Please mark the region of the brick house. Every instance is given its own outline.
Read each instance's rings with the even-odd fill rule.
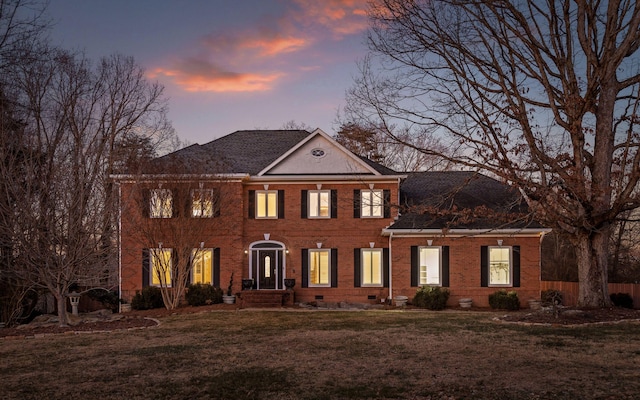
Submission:
[[[471,172],[445,172],[399,173],[355,155],[319,129],[311,133],[303,130],[255,131],[238,131],[204,145],[193,145],[157,159],[143,174],[114,176],[120,195],[120,295],[127,300],[144,287],[173,279],[170,273],[160,274],[157,266],[162,260],[174,262],[176,246],[190,246],[196,254],[188,281],[206,283],[225,288],[233,274],[233,292],[241,292],[241,279],[253,279],[252,291],[285,290],[284,279],[295,279],[295,302],[321,302],[379,303],[398,295],[412,297],[419,286],[432,285],[448,287],[451,293],[449,304],[454,306],[459,298],[470,297],[477,306],[488,306],[488,295],[500,287],[518,291],[521,300],[540,297],[540,243],[546,229],[529,220],[505,219],[505,215],[522,215],[522,205],[516,191],[490,178]]]

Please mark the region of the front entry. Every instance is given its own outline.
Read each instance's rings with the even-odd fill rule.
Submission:
[[[265,242],[255,243],[251,245],[251,258],[250,275],[254,280],[254,289],[261,289],[282,290],[285,269],[284,266],[285,261],[284,256],[284,246],[278,242]]]

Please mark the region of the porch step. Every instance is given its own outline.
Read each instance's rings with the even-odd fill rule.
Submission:
[[[276,308],[285,305],[293,304],[293,291],[281,290],[245,290],[240,293],[240,308],[251,308],[255,307],[266,308]]]

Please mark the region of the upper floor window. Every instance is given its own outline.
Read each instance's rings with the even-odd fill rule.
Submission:
[[[255,191],[255,214],[256,218],[278,218],[278,191],[274,190],[264,190],[260,191]]]
[[[149,212],[151,218],[171,218],[173,214],[173,195],[172,190],[168,189],[152,189],[150,192],[150,202],[149,206],[150,214]]]
[[[308,193],[308,214],[309,218],[330,218],[330,206],[331,194],[329,190],[309,190]]]
[[[191,215],[194,217],[214,217],[214,193],[213,189],[195,189],[191,191]]]
[[[361,208],[360,217],[383,217],[383,208],[384,204],[383,197],[383,190],[362,190],[360,193],[360,204]]]

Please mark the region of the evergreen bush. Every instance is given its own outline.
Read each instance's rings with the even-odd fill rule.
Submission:
[[[132,299],[131,304],[131,308],[137,310],[145,310],[149,309],[160,308],[164,306],[164,302],[162,296],[160,288],[151,286],[147,286],[142,289],[142,291],[136,291],[136,293]]]
[[[412,304],[418,307],[425,308],[432,310],[441,310],[445,308],[450,294],[448,289],[439,287],[424,286],[418,289],[412,301]]]
[[[222,303],[222,290],[211,285],[198,283],[199,284],[192,284],[187,287],[186,295],[185,295],[187,303],[192,306],[201,306],[211,304]]]
[[[495,292],[489,295],[489,303],[491,308],[495,309],[518,310],[520,308],[520,304],[517,292],[513,291],[508,292],[503,289]]]
[[[614,305],[617,307],[627,308],[632,309],[633,307],[633,298],[627,293],[612,293],[614,294],[610,294],[610,298]]]
[[[541,298],[542,306],[547,307],[555,305],[556,306],[562,305],[563,300],[563,296],[561,291],[554,289],[548,289],[541,292]]]

